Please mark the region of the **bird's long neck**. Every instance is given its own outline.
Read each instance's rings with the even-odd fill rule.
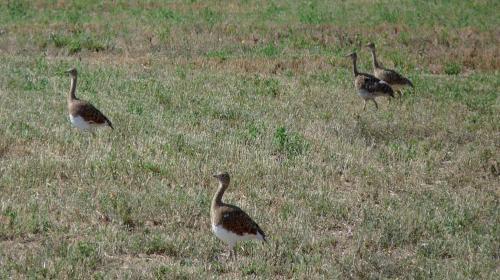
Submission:
[[[78,99],[76,97],[76,91],[77,77],[75,76],[73,77],[71,77],[71,84],[70,91],[68,95],[68,102]]]
[[[354,76],[358,76],[359,73],[357,69],[357,58],[353,57],[352,59],[353,65],[353,70]]]
[[[216,193],[213,198],[212,203],[212,209],[217,206],[219,206],[223,204],[222,202],[222,198],[224,193],[228,186],[229,185],[221,182],[219,183],[219,187]]]
[[[374,68],[378,68],[380,67],[376,56],[376,52],[375,49],[371,49],[372,59],[373,66]]]

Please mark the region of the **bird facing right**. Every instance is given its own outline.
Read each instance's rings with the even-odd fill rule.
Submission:
[[[227,172],[223,172],[212,175],[219,180],[219,187],[213,198],[211,205],[211,218],[212,230],[217,237],[228,245],[229,249],[229,257],[233,256],[236,257],[236,253],[234,247],[238,241],[249,240],[255,239],[266,242],[266,238],[265,234],[255,222],[241,209],[239,207],[222,202],[222,197],[230,182],[230,177]]]

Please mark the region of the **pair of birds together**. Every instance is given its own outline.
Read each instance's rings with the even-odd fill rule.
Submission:
[[[236,251],[233,249],[238,241],[254,239],[266,241],[265,233],[260,228],[243,210],[236,206],[224,203],[222,197],[230,182],[230,175],[226,172],[214,174],[214,177],[218,179],[219,183],[219,187],[213,198],[211,206],[211,216],[212,230],[216,236],[227,244],[229,248],[229,257],[236,257]],[[77,70],[73,68],[65,72],[70,73],[71,79],[71,88],[68,97],[68,107],[70,120],[73,125],[81,130],[88,131],[93,131],[95,128],[108,126],[113,129],[112,123],[107,117],[91,104],[76,97]]]
[[[238,241],[254,239],[266,242],[266,235],[256,223],[242,210],[239,207],[222,202],[222,197],[230,182],[230,175],[226,172],[214,174],[214,176],[219,182],[219,187],[213,198],[211,205],[211,218],[212,230],[216,236],[227,244],[229,248],[229,257],[236,257],[235,246]],[[378,110],[378,105],[374,98],[381,96],[387,96],[394,97],[394,90],[400,91],[402,87],[409,86],[413,87],[413,84],[409,80],[393,70],[384,68],[377,61],[374,44],[371,43],[366,46],[371,49],[374,69],[374,75],[358,72],[357,67],[357,55],[355,52],[348,55],[352,58],[355,78],[355,86],[358,91],[358,95],[363,98],[364,102],[363,110],[365,110],[367,100],[372,100]],[[68,96],[68,107],[71,123],[76,127],[82,130],[92,130],[97,127],[108,126],[113,129],[111,121],[95,107],[91,104],[76,97],[76,93],[77,70],[73,68],[67,71],[71,77],[71,89]]]
[[[370,43],[365,46],[370,49],[372,56],[373,69],[374,75],[359,72],[357,68],[357,56],[356,51],[346,56],[351,57],[353,64],[353,70],[355,78],[354,84],[359,95],[364,101],[363,111],[366,109],[366,105],[369,100],[373,101],[378,110],[378,105],[375,98],[381,96],[385,96],[390,98],[394,98],[394,91],[398,92],[400,97],[402,96],[401,90],[406,86],[414,87],[411,81],[394,70],[382,67],[378,61],[376,56],[375,43]]]

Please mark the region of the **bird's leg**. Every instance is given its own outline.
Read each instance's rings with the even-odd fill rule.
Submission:
[[[235,246],[233,245],[229,245],[228,248],[229,252],[228,257],[229,260],[236,259],[236,253]]]
[[[364,99],[364,102],[363,111],[367,110],[366,109],[366,103],[367,105],[366,99]]]
[[[374,100],[376,99],[371,99],[374,103],[376,107],[376,110],[378,110],[378,105],[376,101]]]
[[[233,259],[236,260],[237,258],[237,254],[235,245],[232,249],[233,255]]]

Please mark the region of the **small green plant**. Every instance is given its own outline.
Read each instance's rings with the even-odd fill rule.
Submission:
[[[217,22],[218,22],[220,18],[220,14],[212,9],[208,8],[204,8],[201,13],[204,20],[211,26],[212,26]]]
[[[292,157],[300,155],[304,153],[309,147],[309,143],[300,135],[298,133],[288,132],[285,127],[278,127],[274,134],[273,143],[277,152],[286,154],[287,156]]]
[[[133,101],[128,104],[128,112],[137,115],[142,115],[144,111],[144,107],[143,107],[142,103],[135,101]]]
[[[159,236],[155,236],[150,240],[148,241],[145,247],[145,253],[148,254],[157,254],[170,256],[175,257],[179,255],[178,249],[176,248],[175,244],[167,242]]]
[[[79,52],[83,49],[86,49],[90,51],[98,52],[107,49],[106,45],[93,37],[89,34],[80,32],[77,32],[70,35],[63,34],[57,33],[53,33],[49,35],[49,41],[57,48],[67,48],[69,54],[74,54]]]
[[[448,75],[456,75],[460,74],[462,68],[460,64],[456,62],[450,62],[446,64],[444,68],[444,72]]]
[[[279,93],[280,89],[280,84],[278,80],[272,78],[266,79],[264,78],[256,77],[254,81],[255,88],[255,92],[257,95],[268,96],[276,97]]]
[[[262,54],[263,54],[267,57],[273,57],[277,56],[280,52],[280,50],[274,43],[270,43],[266,45],[262,48]]]
[[[27,12],[29,3],[24,1],[18,0],[20,1],[8,1],[7,7],[9,14],[10,15],[12,19],[22,19],[26,17],[28,13]]]
[[[175,22],[181,22],[183,19],[181,15],[177,12],[173,10],[166,8],[159,8],[153,10],[153,15],[159,20],[169,20]]]
[[[263,14],[267,19],[275,19],[276,17],[277,16],[283,14],[283,13],[285,10],[285,8],[281,6],[278,6],[276,3],[272,2],[271,1],[265,10]]]
[[[318,8],[317,4],[318,3],[314,1],[310,1],[302,5],[300,9],[299,10],[299,18],[301,23],[310,24],[319,24],[324,23],[328,21],[328,17],[321,8]]]
[[[217,51],[210,51],[206,53],[206,56],[210,58],[217,58],[221,60],[222,61],[224,61],[228,59],[230,55],[230,52],[226,50],[219,50]]]

